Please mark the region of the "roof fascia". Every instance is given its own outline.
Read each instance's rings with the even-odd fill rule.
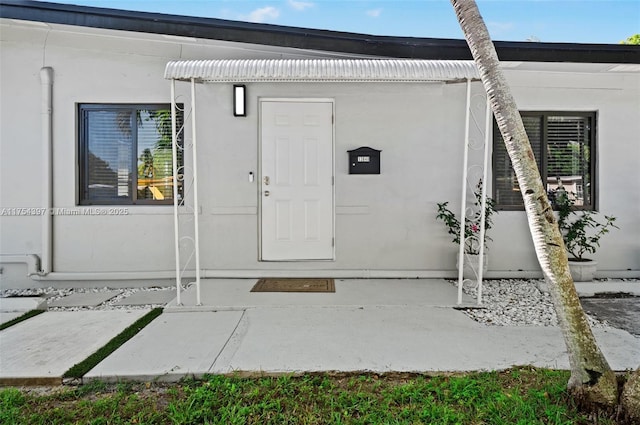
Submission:
[[[233,21],[211,18],[205,18],[121,10],[22,0],[3,0],[0,4],[0,17],[21,20],[106,29],[178,36],[330,52],[394,58],[456,60],[471,60],[472,56],[465,40],[449,39],[379,36],[342,32]],[[599,44],[518,42],[494,41],[500,61],[603,63],[640,64],[640,46]]]

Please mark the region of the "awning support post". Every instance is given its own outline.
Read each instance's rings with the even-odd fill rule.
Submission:
[[[491,121],[491,111],[490,102],[487,96],[485,115],[484,148],[483,178],[482,182],[481,195],[482,199],[481,206],[480,241],[479,258],[478,270],[477,303],[478,305],[482,304],[482,293],[485,243],[486,225],[485,221],[486,215],[487,188],[488,170],[489,148],[489,140]]]
[[[176,301],[177,305],[181,305],[181,284],[180,261],[179,234],[179,226],[178,207],[179,203],[178,194],[178,169],[177,152],[178,146],[176,109],[175,92],[175,79],[171,79],[171,108],[172,130],[172,152],[173,192],[174,238],[175,261],[176,273],[176,286],[177,296]]]
[[[464,253],[465,241],[465,225],[467,188],[468,160],[470,125],[470,121],[471,87],[471,79],[466,79],[466,98],[464,144],[463,169],[461,199],[460,227],[459,240],[460,242],[458,256],[458,295],[457,304],[462,304],[463,284],[463,274],[465,257]]]
[[[201,306],[201,298],[200,275],[201,271],[200,264],[199,235],[199,213],[198,190],[198,178],[197,165],[198,161],[197,148],[196,115],[196,98],[195,79],[191,78],[191,98],[192,120],[191,118],[192,127],[193,177],[194,201],[194,237],[195,245],[196,289],[196,304]]]
[[[482,291],[485,253],[486,217],[488,178],[489,150],[492,115],[488,97],[485,102],[485,122],[484,129],[482,129],[473,113],[471,90],[471,80],[467,78],[465,125],[462,189],[460,219],[460,229],[459,238],[460,242],[458,256],[458,304],[462,304],[463,286],[466,281],[473,282],[470,278],[464,279],[465,262],[469,262],[474,274],[477,291],[477,304],[482,305]],[[479,228],[477,239],[475,235],[467,239],[465,235],[467,215],[467,191],[469,187],[469,169],[478,169],[480,163],[469,166],[469,150],[472,144],[470,135],[472,118],[475,130],[482,132],[483,150],[481,186],[473,191],[473,197],[480,196],[480,211],[473,211],[474,218],[479,216],[479,223],[474,223]],[[468,244],[473,247],[477,244],[477,265],[470,261],[473,259],[465,254],[465,248]],[[476,144],[477,150],[481,147]],[[475,190],[480,191],[478,195]]]

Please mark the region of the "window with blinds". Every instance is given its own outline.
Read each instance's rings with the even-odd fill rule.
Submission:
[[[112,105],[80,104],[79,109],[80,124],[79,135],[80,205],[104,204],[160,204],[173,202],[172,131],[170,105]],[[182,108],[178,107],[177,127],[182,128]],[[178,167],[182,167],[182,149],[178,149]],[[179,185],[177,197],[182,197],[182,187]],[[182,146],[182,137],[178,138],[178,144]]]
[[[548,194],[552,203],[557,191],[566,191],[575,202],[576,207],[592,209],[594,204],[594,175],[595,165],[593,156],[595,140],[595,113],[557,112],[521,112],[522,119],[543,179],[546,183]],[[494,198],[499,209],[523,209],[524,205],[518,184],[499,130],[494,121],[493,156],[494,188]]]

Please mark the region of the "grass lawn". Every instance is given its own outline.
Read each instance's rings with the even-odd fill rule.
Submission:
[[[569,372],[522,367],[500,372],[429,376],[406,374],[312,374],[296,377],[292,376],[249,378],[217,376],[174,384],[131,383],[114,385],[95,382],[78,387],[46,391],[10,388],[0,389],[0,423],[5,424],[308,424],[593,424],[615,424],[604,418],[587,418],[578,413],[566,396],[565,388]]]

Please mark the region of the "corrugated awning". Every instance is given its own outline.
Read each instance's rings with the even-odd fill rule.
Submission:
[[[480,78],[477,69],[473,61],[392,59],[388,60],[362,59],[252,59],[248,60],[194,60],[172,61],[166,64],[165,79],[188,80],[194,79],[199,82],[328,82],[417,82],[456,81]]]

